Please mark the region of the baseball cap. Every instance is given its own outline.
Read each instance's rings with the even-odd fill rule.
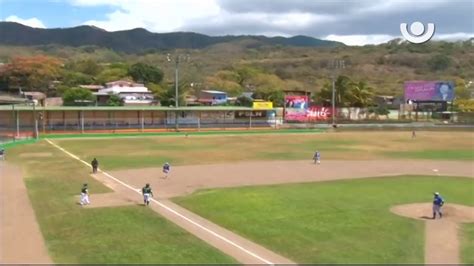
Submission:
[[[439,195],[439,192],[435,192],[434,195]]]

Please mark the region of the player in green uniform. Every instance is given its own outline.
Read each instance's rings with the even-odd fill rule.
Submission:
[[[152,189],[148,183],[142,188],[142,192],[144,199],[144,204],[148,206],[150,202],[151,198],[153,195]]]

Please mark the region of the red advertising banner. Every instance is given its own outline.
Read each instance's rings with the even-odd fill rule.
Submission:
[[[285,120],[288,121],[295,121],[302,122],[306,120],[306,113],[308,106],[308,96],[290,95],[289,96],[285,96]]]
[[[326,107],[314,106],[312,107],[310,107],[307,112],[307,120],[309,121],[328,120],[331,116],[331,109]]]
[[[302,122],[306,122],[325,121],[331,118],[331,109],[326,107],[316,106],[314,106],[307,109],[292,109],[288,110],[288,108],[285,112],[285,120],[287,121]]]

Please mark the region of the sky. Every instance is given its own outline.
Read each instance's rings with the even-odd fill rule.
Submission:
[[[433,39],[452,40],[466,39],[474,37],[474,0],[315,0],[0,0],[0,21],[11,21],[38,28],[62,28],[83,25],[92,25],[110,31],[144,28],[152,32],[192,31],[213,36],[230,35],[242,35],[290,36],[304,35],[322,39],[340,41],[348,45],[378,44],[400,37],[400,23],[411,23],[419,21],[425,24],[434,23],[437,29]]]

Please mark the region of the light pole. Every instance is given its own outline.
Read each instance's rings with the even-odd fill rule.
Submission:
[[[189,54],[181,55],[183,54],[178,54],[172,57],[171,54],[167,54],[167,61],[170,62],[174,62],[175,64],[175,107],[178,108],[179,106],[179,95],[178,91],[179,81],[179,66],[181,62],[189,62],[190,59],[190,55]]]
[[[178,110],[177,110],[179,106],[179,93],[178,89],[179,85],[179,65],[182,61],[187,62],[189,62],[190,58],[189,54],[184,55],[180,54],[177,54],[172,57],[171,54],[167,54],[167,61],[170,62],[174,62],[175,64],[175,106],[176,110],[175,115],[175,126],[177,131],[178,129]]]
[[[36,140],[40,139],[39,138],[38,121],[38,119],[36,111],[36,102],[33,100],[29,102],[33,105],[33,109],[34,125],[34,135]]]
[[[336,59],[338,60],[334,60],[332,70],[333,70],[332,73],[332,124],[333,128],[336,127],[336,119],[335,115],[336,111],[335,100],[336,89],[335,87],[336,77],[336,73],[338,69],[342,69],[345,68],[345,62],[344,60]]]

